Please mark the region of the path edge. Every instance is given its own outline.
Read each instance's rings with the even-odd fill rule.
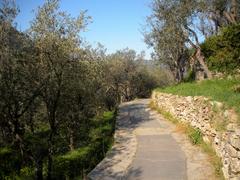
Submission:
[[[116,120],[116,124],[114,136],[114,143],[112,147],[107,153],[104,159],[87,175],[87,179],[90,180],[100,180],[105,179],[112,180],[119,179],[124,179],[131,164],[135,156],[137,149],[137,140],[136,136],[133,131],[133,129],[129,129],[123,128],[120,126],[120,122],[122,118],[120,112],[117,116]]]

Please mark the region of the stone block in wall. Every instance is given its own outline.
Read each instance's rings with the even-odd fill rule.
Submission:
[[[233,134],[230,138],[230,144],[235,148],[239,150],[240,150],[240,138],[238,136],[234,135]]]
[[[216,101],[210,101],[210,103],[212,106],[217,108],[218,110],[223,109],[224,106],[223,103]]]
[[[217,131],[215,129],[211,128],[210,133],[211,131],[211,136],[214,137],[217,135]]]
[[[214,144],[219,145],[221,140],[220,141],[220,137],[217,133],[214,139]]]
[[[188,103],[192,103],[193,99],[193,97],[191,96],[187,96],[186,99]]]
[[[238,153],[237,149],[235,149],[232,145],[228,143],[227,145],[226,143],[226,151],[228,152],[229,156],[231,156],[233,158],[237,158],[238,157]]]
[[[237,158],[231,158],[230,161],[230,165],[231,171],[233,174],[237,174],[240,173],[240,160]]]
[[[237,130],[237,125],[234,123],[229,123],[226,128],[228,132],[235,132],[236,128]]]
[[[224,152],[223,148],[222,148],[221,144],[214,144],[213,146],[218,157],[222,157],[222,156]]]
[[[236,136],[240,138],[240,129],[236,129],[235,132]]]
[[[228,179],[229,179],[229,173],[228,166],[224,166],[222,169],[222,173],[223,172],[225,178]]]

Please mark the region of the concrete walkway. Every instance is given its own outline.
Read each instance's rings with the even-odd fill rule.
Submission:
[[[185,179],[198,180],[208,180],[215,179],[212,167],[208,160],[208,156],[201,152],[199,148],[192,146],[185,135],[177,132],[175,126],[167,121],[157,113],[148,108],[149,100],[147,99],[142,99],[123,104],[122,103],[117,121],[117,128],[115,136],[115,144],[107,156],[88,176],[91,179],[97,180],[100,179],[108,180],[112,179],[141,180],[181,180]]]
[[[139,135],[137,138],[139,143],[136,155],[130,168],[127,175],[127,179],[149,179],[153,180],[166,179],[186,179],[186,158],[183,152],[177,143],[171,135]]]

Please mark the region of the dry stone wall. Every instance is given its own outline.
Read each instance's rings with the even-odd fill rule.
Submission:
[[[152,100],[155,105],[161,109],[170,113],[176,118],[183,122],[188,123],[195,128],[197,128],[202,132],[204,141],[211,144],[215,150],[217,154],[222,160],[223,166],[222,170],[226,179],[236,180],[240,180],[240,129],[236,122],[238,118],[236,114],[233,110],[226,110],[223,104],[219,102],[209,100],[208,98],[200,96],[191,97],[191,96],[186,97],[175,95],[157,92],[153,92],[152,96]]]

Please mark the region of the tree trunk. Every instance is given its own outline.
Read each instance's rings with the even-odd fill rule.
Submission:
[[[173,66],[169,65],[170,69],[170,71],[172,74],[172,75],[177,83],[179,83],[179,72],[176,64],[174,67],[173,65],[171,65]]]
[[[44,161],[40,160],[36,162],[36,180],[43,180],[43,173],[42,175],[43,167],[43,162]]]
[[[238,20],[238,5],[237,0],[232,0],[231,3],[231,13],[232,19],[234,24],[236,24]]]
[[[48,166],[47,170],[48,168],[47,175],[47,180],[51,180],[52,178],[52,162],[53,150],[52,137],[49,141],[48,156]],[[50,136],[52,136],[51,134]]]
[[[229,23],[230,24],[237,24],[238,20],[239,16],[238,18],[238,10],[239,12],[238,8],[238,4],[237,0],[231,0],[231,4],[230,11],[224,11],[223,14]]]
[[[176,77],[177,83],[180,83],[181,82],[183,78],[182,79],[182,75],[180,67],[177,68],[177,73]]]
[[[50,133],[48,140],[48,166],[47,170],[48,168],[47,180],[51,180],[52,178],[52,166],[53,156],[54,136],[56,133],[56,118],[55,113],[56,113],[58,98],[54,102],[54,106],[52,107],[48,106],[49,109],[48,114],[48,118],[51,130]],[[60,92],[58,90],[58,97],[59,97]]]
[[[210,71],[205,63],[205,58],[202,53],[201,50],[201,48],[197,48],[196,51],[196,55],[195,53],[196,58],[201,65],[208,79],[212,79],[212,75],[211,71]]]
[[[70,127],[69,129],[69,133],[70,131],[69,138],[69,145],[70,151],[73,151],[74,149],[74,134],[72,133],[74,133],[72,129]]]
[[[13,131],[15,139],[15,143],[16,143],[20,151],[22,159],[22,162],[24,162],[24,146],[22,138],[23,132],[22,133],[20,126],[19,121],[17,118],[13,120],[14,128],[13,126]]]
[[[47,180],[51,180],[52,178],[52,165],[53,149],[53,145],[54,145],[53,141],[53,137],[55,133],[55,117],[53,114],[53,120],[52,118],[50,125],[51,123],[51,130],[50,135],[48,141],[48,169]]]

